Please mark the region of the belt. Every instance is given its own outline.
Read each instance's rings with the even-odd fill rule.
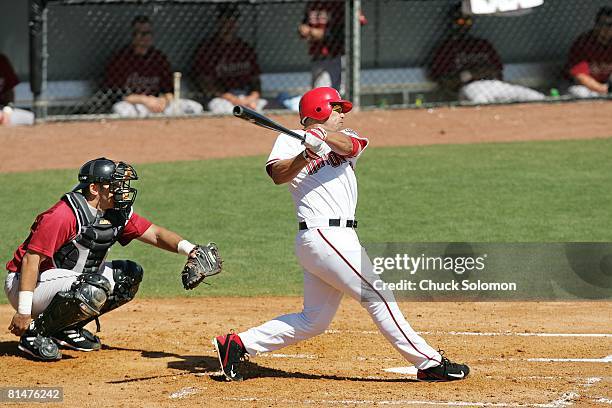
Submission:
[[[343,220],[339,219],[329,219],[327,225],[331,227],[344,227],[356,229],[357,227],[357,220]],[[298,224],[300,230],[305,230],[309,228],[306,222],[307,221],[303,221]],[[312,228],[317,227],[321,227],[325,225],[320,225],[315,226],[311,226]]]

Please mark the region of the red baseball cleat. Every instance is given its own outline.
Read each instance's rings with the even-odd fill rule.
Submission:
[[[248,358],[248,354],[239,336],[233,333],[230,333],[224,336],[218,336],[211,340],[217,352],[221,368],[227,380],[232,381],[242,381],[243,377],[238,370],[241,362]]]

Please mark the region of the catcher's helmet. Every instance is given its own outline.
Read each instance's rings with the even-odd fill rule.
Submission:
[[[130,181],[139,179],[135,170],[131,165],[120,161],[118,162],[102,157],[87,162],[81,168],[78,175],[79,184],[73,189],[76,190],[86,188],[92,183],[106,183],[110,184],[110,190],[113,194],[114,201],[116,209],[126,209],[132,205],[135,200],[137,192],[135,188],[130,187]]]
[[[320,121],[327,120],[331,114],[333,104],[341,105],[343,114],[351,111],[353,104],[349,101],[343,100],[336,89],[329,87],[319,87],[306,92],[302,97],[300,101],[299,107],[301,123],[303,124],[308,117]]]

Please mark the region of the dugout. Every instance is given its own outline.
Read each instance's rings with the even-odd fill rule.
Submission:
[[[214,6],[222,1],[139,0],[31,0],[27,2],[0,1],[3,10],[0,27],[0,48],[13,62],[22,83],[17,91],[19,105],[36,109],[38,117],[92,114],[102,113],[96,101],[100,96],[99,83],[105,64],[113,50],[125,42],[130,19],[136,14],[148,14],[156,25],[156,45],[168,55],[174,70],[188,73],[194,48],[210,31]],[[435,100],[435,84],[428,79],[424,68],[446,25],[446,11],[453,0],[368,0],[359,2],[368,22],[361,30],[356,46],[359,52],[357,83],[361,89],[362,105],[414,104],[423,93],[427,101]],[[580,33],[592,27],[593,17],[599,8],[611,3],[605,0],[576,1],[570,0],[546,0],[543,6],[524,16],[511,18],[494,16],[478,17],[474,32],[492,42],[500,53],[510,78],[544,90],[564,84],[562,69],[572,40]],[[241,35],[251,42],[257,51],[267,93],[270,98],[283,91],[298,92],[308,87],[310,61],[306,44],[296,36],[296,27],[302,18],[305,0],[252,0],[235,2],[240,9]],[[197,93],[191,85],[186,74],[185,94]]]

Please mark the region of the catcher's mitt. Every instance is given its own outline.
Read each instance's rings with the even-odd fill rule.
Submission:
[[[183,285],[186,290],[190,290],[198,286],[206,277],[215,275],[221,272],[223,261],[219,253],[218,246],[214,243],[210,243],[205,246],[197,245],[196,246],[188,258],[181,275]]]

